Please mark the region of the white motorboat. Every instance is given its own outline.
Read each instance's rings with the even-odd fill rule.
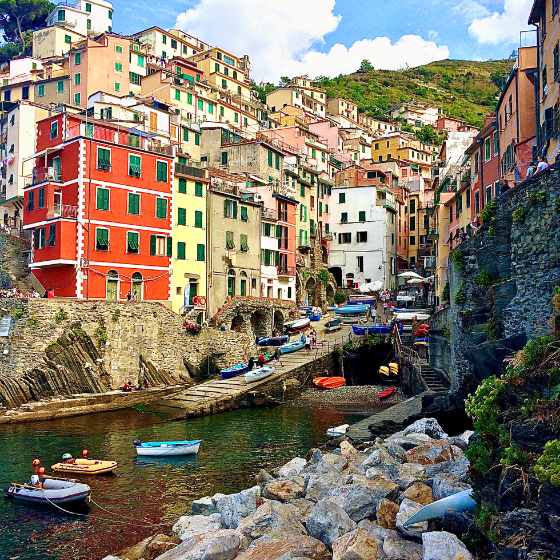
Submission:
[[[338,437],[345,435],[346,431],[350,427],[349,424],[344,424],[337,427],[335,427],[327,429],[326,435],[333,438]]]
[[[91,493],[91,488],[86,484],[80,483],[76,480],[53,477],[40,477],[37,475],[33,475],[30,482],[26,484],[21,484],[13,483],[8,487],[4,489],[8,497],[29,502],[55,505],[73,502],[85,501]]]
[[[275,368],[271,366],[268,366],[256,369],[255,369],[244,374],[244,376],[246,383],[250,383],[258,381],[265,378],[271,374],[275,369]]]
[[[157,442],[146,442],[142,443],[136,439],[134,442],[138,456],[172,456],[197,454],[200,444],[203,440],[179,441]]]

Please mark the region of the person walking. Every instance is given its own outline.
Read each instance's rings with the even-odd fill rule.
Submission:
[[[276,365],[279,362],[282,367],[284,367],[281,358],[281,351],[279,347],[276,347],[274,354],[274,358]]]
[[[309,354],[311,349],[311,339],[309,335],[305,336],[305,347],[307,354]]]
[[[249,358],[248,365],[248,371],[252,371],[252,370],[254,366],[254,358],[252,356]]]
[[[539,162],[537,166],[536,173],[543,171],[549,167],[549,165],[545,157],[543,156],[539,156],[538,161],[539,159]]]

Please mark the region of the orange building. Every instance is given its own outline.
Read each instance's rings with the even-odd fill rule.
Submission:
[[[169,302],[171,285],[173,149],[141,133],[130,131],[103,121],[89,120],[80,115],[59,114],[37,123],[37,148],[33,175],[27,178],[24,193],[24,229],[31,230],[33,242],[30,268],[46,290],[53,290],[56,296],[118,300],[125,299],[129,290],[137,298]]]

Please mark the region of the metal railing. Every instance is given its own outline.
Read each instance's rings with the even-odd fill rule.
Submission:
[[[294,276],[295,278],[296,272],[296,268],[294,267],[289,266],[285,267],[279,266],[277,268],[277,275],[280,276]]]
[[[40,167],[38,168],[34,168],[32,174],[24,177],[24,182],[26,187],[49,181],[56,182],[62,182],[62,177],[60,171],[58,171],[51,167],[51,168]]]
[[[182,175],[199,178],[206,178],[206,169],[197,167],[190,165],[178,163],[175,163],[175,174]]]
[[[59,204],[55,204],[47,209],[47,219],[60,218],[67,218],[78,219],[78,206]]]

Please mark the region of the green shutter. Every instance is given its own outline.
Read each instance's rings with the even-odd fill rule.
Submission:
[[[140,195],[135,193],[129,193],[128,196],[128,213],[130,214],[139,215],[140,203]]]
[[[275,237],[278,239],[281,239],[282,237],[282,226],[278,225],[276,225],[276,233]]]
[[[314,220],[312,219],[310,219],[310,231],[313,235],[314,231]]]
[[[157,242],[156,237],[155,235],[151,235],[150,238],[150,255],[156,255],[156,244]]]
[[[248,210],[246,206],[241,206],[241,220],[247,222],[248,220]]]
[[[322,214],[322,203],[320,200],[318,206],[319,215],[321,218]]]
[[[156,164],[156,180],[158,181],[167,182],[168,178],[167,167],[167,162],[157,161]]]
[[[240,234],[240,245],[241,251],[245,251],[244,252],[248,251],[248,239],[246,234]]]
[[[233,218],[236,219],[237,219],[237,201],[233,201]]]
[[[280,264],[280,253],[277,251],[274,252],[275,256],[275,266],[277,266],[277,268]]]
[[[266,237],[270,237],[271,233],[271,224],[269,223],[265,223],[264,226],[264,234]]]
[[[156,201],[156,217],[159,218],[167,218],[167,199],[163,198],[157,198]]]
[[[228,159],[228,153],[227,151],[223,151],[222,153],[221,151],[221,164],[223,165],[227,165]]]
[[[268,153],[268,166],[271,167],[273,166],[273,152],[269,150]]]
[[[280,168],[280,158],[279,154],[275,154],[275,167],[278,171]]]
[[[305,197],[305,186],[306,185],[302,184],[300,186],[300,195],[301,197]]]
[[[224,217],[228,217],[228,200],[226,199],[224,199]]]
[[[178,191],[178,192],[182,194],[186,194],[187,190],[187,182],[185,178],[179,178]]]
[[[97,167],[102,170],[109,171],[111,166],[111,154],[110,150],[102,148],[98,148],[97,155]]]
[[[97,190],[97,199],[96,208],[100,210],[109,210],[109,189],[101,188],[99,187]]]
[[[204,196],[203,195],[203,186],[201,182],[196,182],[195,185],[195,196],[200,197]]]
[[[345,203],[345,193],[339,193],[339,203]]]
[[[359,221],[361,222],[365,222],[366,220],[366,212],[364,211],[359,211]]]
[[[202,228],[203,226],[203,215],[202,211],[195,211],[195,228]]]
[[[178,208],[178,225],[186,225],[186,209],[184,208]]]
[[[234,235],[232,231],[226,231],[226,248],[228,249],[232,249],[235,247],[234,240]]]
[[[172,237],[167,237],[167,255],[165,256],[172,257]]]
[[[185,242],[178,242],[177,245],[177,259],[181,260],[185,260],[186,256],[186,246]]]
[[[205,248],[203,244],[198,244],[197,247],[197,261],[204,261],[205,259]]]

